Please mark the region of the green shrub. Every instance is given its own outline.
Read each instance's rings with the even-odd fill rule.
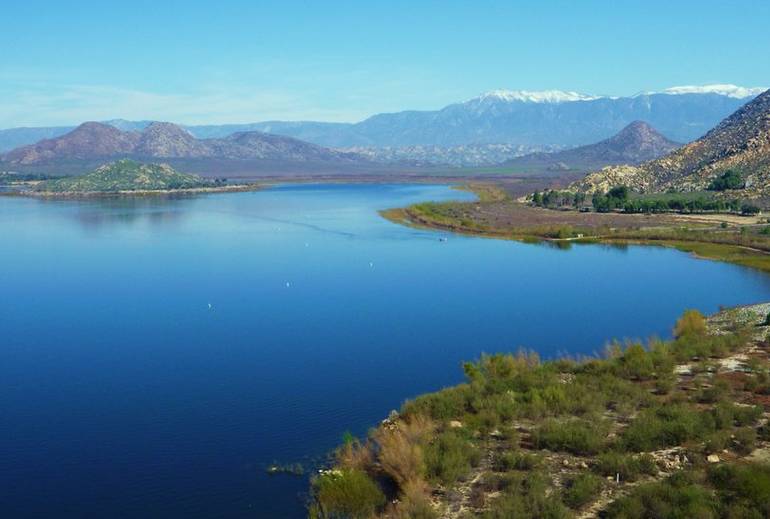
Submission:
[[[532,438],[535,447],[539,449],[546,449],[556,451],[564,451],[579,455],[588,455],[595,454],[604,448],[607,430],[605,423],[598,421],[594,422],[576,419],[561,421],[552,419],[546,421],[538,428],[533,431]]]
[[[569,508],[577,509],[595,500],[601,490],[603,482],[601,478],[589,473],[584,473],[568,480],[562,499]]]
[[[566,519],[570,514],[564,506],[556,493],[548,493],[550,479],[536,472],[523,477],[513,478],[509,481],[509,485],[501,496],[491,501],[490,507],[481,515],[482,519],[536,518],[541,519]]]
[[[736,430],[734,434],[735,448],[736,452],[744,455],[748,455],[754,450],[757,438],[757,434],[756,430],[750,427],[744,427]]]
[[[716,178],[708,185],[707,189],[711,191],[720,191],[742,189],[744,186],[744,182],[741,173],[732,169],[728,169]]]
[[[651,456],[646,454],[638,455],[633,455],[614,451],[601,454],[597,457],[597,462],[593,469],[601,475],[615,478],[618,474],[621,481],[633,481],[637,479],[642,475],[655,475],[658,471],[654,460]]]
[[[721,503],[721,507],[727,517],[765,518],[770,516],[770,465],[755,463],[749,464],[722,464],[710,468],[708,472],[708,480],[716,489]]]
[[[655,372],[655,368],[652,357],[641,344],[633,344],[626,347],[621,356],[617,359],[618,375],[629,379],[646,380],[652,377]]]
[[[705,451],[708,453],[717,453],[729,447],[731,442],[731,435],[729,431],[725,430],[721,430],[713,433],[706,438],[705,445]]]
[[[702,390],[699,396],[699,401],[702,403],[715,403],[723,399],[729,394],[731,389],[728,382],[722,379],[717,379],[711,387]]]
[[[409,415],[414,414],[427,416],[438,421],[444,421],[461,418],[468,409],[468,401],[472,391],[470,387],[466,384],[462,384],[457,386],[419,397],[406,403],[403,407],[403,415]]]
[[[633,489],[628,496],[619,498],[608,506],[605,516],[612,519],[661,519],[665,518],[680,519],[687,519],[692,518],[703,519],[718,518],[717,512],[718,504],[708,490],[691,479],[687,474],[678,473],[664,481],[641,485]]]
[[[531,470],[539,466],[541,459],[537,456],[530,453],[506,451],[497,456],[495,460],[494,467],[497,470],[503,472],[508,472],[514,470],[526,471]]]
[[[679,445],[686,441],[701,438],[715,429],[714,420],[711,415],[702,413],[693,408],[683,404],[671,404],[660,407],[645,410],[636,418],[622,434],[621,443],[627,450],[636,451],[649,451],[664,447]]]
[[[687,310],[677,322],[674,329],[674,336],[677,338],[689,336],[701,336],[705,334],[706,330],[706,320],[702,313],[697,310]]]
[[[365,473],[357,470],[342,469],[326,472],[315,479],[313,486],[313,503],[310,509],[310,517],[314,519],[368,519],[380,508],[384,505],[386,500],[384,495],[375,482],[370,479]]]
[[[480,452],[468,438],[463,437],[460,433],[450,430],[438,435],[425,449],[424,454],[427,476],[431,479],[439,481],[445,484],[451,484],[466,475],[472,467],[480,462]]]

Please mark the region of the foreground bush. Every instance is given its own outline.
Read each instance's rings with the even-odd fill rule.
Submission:
[[[734,464],[724,464],[709,468],[705,475],[701,472],[678,473],[664,481],[642,485],[634,489],[630,494],[615,501],[607,509],[607,518],[657,519],[662,518],[692,518],[761,519],[770,517],[770,465],[751,463],[746,465]]]
[[[557,451],[564,451],[579,455],[591,455],[599,452],[605,447],[606,426],[600,422],[591,422],[584,420],[570,420],[566,421],[548,420],[539,428],[533,431],[532,439],[536,448]]]
[[[635,455],[617,452],[609,452],[598,455],[594,470],[603,476],[615,478],[618,477],[623,482],[636,480],[643,475],[656,475],[658,471],[653,458],[647,454]]]
[[[665,518],[698,519],[708,519],[717,517],[717,503],[709,490],[700,485],[686,474],[678,474],[663,482],[641,485],[632,491],[630,495],[620,498],[609,505],[606,516],[612,519],[661,519]]]
[[[522,476],[508,480],[508,486],[501,496],[492,501],[490,509],[480,515],[484,519],[509,519],[513,518],[564,519],[570,517],[568,510],[562,503],[557,494],[548,492],[548,477],[538,473],[530,473],[526,477]]]
[[[329,471],[319,476],[314,482],[314,501],[310,509],[310,519],[368,519],[380,508],[385,504],[385,497],[378,485],[363,472],[356,470],[345,469]]]
[[[601,478],[589,473],[584,473],[570,479],[567,483],[563,496],[564,503],[571,508],[577,509],[595,500],[601,490],[603,482]]]
[[[447,484],[453,483],[467,474],[480,460],[480,453],[468,438],[463,437],[461,433],[450,430],[440,434],[425,450],[425,459],[428,478]]]

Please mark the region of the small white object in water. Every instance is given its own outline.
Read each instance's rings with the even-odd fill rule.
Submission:
[[[208,303],[208,309],[211,310],[213,309],[213,305],[210,303]]]
[[[290,287],[290,283],[288,282],[286,282],[286,287],[289,288]]]
[[[374,263],[373,262],[369,262],[369,266],[372,268],[374,267]]]

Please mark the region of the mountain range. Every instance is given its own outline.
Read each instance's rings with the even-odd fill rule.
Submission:
[[[427,146],[450,147],[473,145],[500,144],[529,147],[569,147],[585,145],[609,138],[633,121],[644,120],[676,142],[691,142],[763,90],[729,85],[675,87],[658,92],[647,92],[627,97],[598,96],[555,90],[539,92],[498,90],[433,111],[407,111],[378,114],[356,123],[300,122],[273,121],[243,124],[187,126],[186,130],[197,139],[222,139],[234,133],[256,131],[291,137],[326,147],[342,148],[359,147],[402,147]],[[14,128],[0,131],[0,152],[48,138],[56,137],[71,131],[72,127]],[[114,120],[105,122],[119,129],[140,132],[152,122]]]
[[[758,96],[725,119],[701,138],[662,157],[636,166],[611,166],[590,174],[571,187],[587,192],[604,192],[613,187],[624,185],[639,192],[694,191],[706,189],[715,178],[731,170],[740,174],[745,185],[740,194],[750,197],[770,195],[770,89]]]
[[[545,173],[551,171],[558,172],[563,171],[584,172],[610,165],[621,164],[636,164],[663,156],[682,145],[670,140],[655,130],[652,126],[642,121],[634,121],[613,136],[597,143],[551,153],[532,153],[506,161],[501,165],[516,171],[539,171]]]
[[[22,166],[84,161],[106,160],[125,157],[142,158],[254,160],[263,161],[333,163],[360,162],[362,158],[353,154],[331,150],[292,138],[253,131],[249,132],[237,132],[222,139],[197,139],[185,129],[172,123],[152,122],[139,131],[124,131],[107,124],[87,121],[66,134],[12,150],[0,157],[4,163],[14,166]]]

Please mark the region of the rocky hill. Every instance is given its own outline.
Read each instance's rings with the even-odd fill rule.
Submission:
[[[2,156],[3,161],[13,164],[30,164],[51,161],[61,158],[76,159],[99,158],[132,153],[139,141],[140,135],[132,132],[124,132],[108,125],[94,122],[88,122],[82,124],[70,132],[60,137],[42,140],[38,144],[18,148]]]
[[[91,172],[84,175],[44,181],[35,186],[35,191],[41,193],[69,193],[78,194],[101,193],[112,193],[130,191],[159,191],[202,188],[211,186],[212,183],[197,176],[177,172],[169,166],[164,164],[144,164],[130,160],[120,160],[102,166]]]
[[[610,165],[623,164],[636,164],[663,156],[681,145],[668,139],[644,121],[634,121],[610,138],[597,143],[552,153],[534,153],[515,158],[505,162],[502,166],[511,167],[518,171],[530,170],[535,171],[588,171]]]
[[[701,138],[661,158],[636,166],[614,166],[590,174],[584,179],[574,184],[574,188],[587,192],[605,191],[614,186],[623,185],[640,192],[687,191],[704,190],[717,177],[729,170],[736,171],[741,174],[745,183],[742,195],[750,197],[770,195],[770,89],[757,97],[728,117]]]
[[[140,159],[148,158],[261,160],[268,159],[275,161],[300,162],[352,162],[365,160],[358,155],[335,151],[288,137],[267,134],[255,131],[238,133],[222,139],[197,139],[185,129],[172,123],[158,122],[151,123],[141,131],[122,131],[110,125],[96,122],[86,122],[62,136],[15,149],[0,157],[4,163],[15,165],[30,165],[60,161],[87,160],[130,157]]]

